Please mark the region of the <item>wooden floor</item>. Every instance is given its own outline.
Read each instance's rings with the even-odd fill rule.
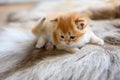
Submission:
[[[32,9],[35,5],[36,4],[13,4],[9,5],[0,5],[0,26],[2,26],[8,23],[6,22],[7,20],[7,18],[10,13],[24,10],[28,10]]]

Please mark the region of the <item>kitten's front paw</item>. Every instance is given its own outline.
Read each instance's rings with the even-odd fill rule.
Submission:
[[[40,44],[36,44],[35,48],[39,48],[44,47]]]
[[[97,39],[96,43],[99,45],[104,45],[104,41],[103,40],[99,38],[100,39]]]
[[[38,40],[36,45],[35,48],[42,48],[44,46],[45,42],[46,41],[41,38],[38,39],[40,40]]]

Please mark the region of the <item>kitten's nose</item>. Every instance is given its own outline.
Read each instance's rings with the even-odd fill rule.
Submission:
[[[68,46],[70,44],[70,40],[68,39],[66,39],[65,42]]]

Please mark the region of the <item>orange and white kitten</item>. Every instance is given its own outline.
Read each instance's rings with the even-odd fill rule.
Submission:
[[[104,43],[104,41],[95,35],[90,28],[90,24],[88,19],[85,17],[79,14],[79,13],[74,12],[72,13],[62,14],[58,16],[55,19],[51,20],[48,18],[45,20],[45,19],[38,25],[33,29],[33,33],[39,36],[38,43],[37,41],[36,48],[40,48],[44,46],[46,42],[51,42],[51,44],[47,46],[51,47],[49,46],[53,44],[55,45],[57,49],[64,50],[65,50],[72,53],[79,51],[79,47],[83,46],[84,45],[89,42],[92,43],[98,44],[99,45],[103,45]]]

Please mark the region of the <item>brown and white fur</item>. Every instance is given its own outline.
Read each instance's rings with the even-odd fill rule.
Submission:
[[[38,42],[37,43],[36,48],[40,48],[44,46],[46,42],[50,42],[55,45],[57,49],[64,50],[69,51],[67,52],[73,53],[79,51],[79,47],[81,47],[87,43],[94,43],[99,45],[103,45],[104,43],[104,41],[96,36],[92,31],[90,28],[90,24],[88,19],[82,15],[78,14],[80,13],[73,12],[73,13],[62,14],[58,16],[55,19],[51,20],[48,19],[41,21],[42,26],[36,25],[38,26],[33,29],[33,33],[39,36]]]

